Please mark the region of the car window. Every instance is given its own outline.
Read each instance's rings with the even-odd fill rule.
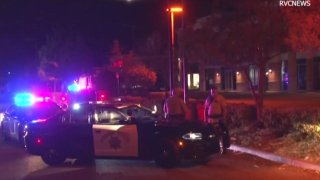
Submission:
[[[118,111],[117,111],[114,109],[97,109],[94,115],[95,122],[98,124],[119,124],[123,121],[125,121],[127,120],[125,116]]]
[[[72,111],[70,114],[70,122],[73,123],[82,123],[80,124],[84,123],[85,124],[92,123],[92,118],[93,114],[91,110],[86,108],[82,108],[84,109]]]
[[[124,108],[123,107],[122,112],[124,112],[126,114],[135,118],[139,118],[137,119],[141,118],[151,116],[151,112],[148,111],[148,110],[141,108],[133,106],[129,106]]]

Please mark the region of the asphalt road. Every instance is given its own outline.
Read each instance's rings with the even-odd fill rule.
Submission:
[[[310,180],[315,179],[320,179],[320,175],[313,171],[301,169],[286,165],[276,163],[253,156],[230,151],[225,155],[213,155],[207,164],[201,164],[193,162],[185,162],[178,167],[171,169],[163,169],[156,166],[153,161],[129,160],[104,160],[100,159],[95,161],[94,165],[78,165],[75,161],[71,160],[67,161],[64,165],[56,167],[50,167],[43,163],[40,157],[30,155],[15,143],[9,142],[0,141],[0,180],[62,180],[66,179],[85,180],[93,179],[96,180],[103,179],[114,180],[133,179],[142,180],[146,179],[151,180],[164,180],[179,179],[188,180],[194,179],[198,180],[207,179],[230,179],[234,180],[251,179],[271,179],[273,180],[278,179],[285,180],[306,179]]]

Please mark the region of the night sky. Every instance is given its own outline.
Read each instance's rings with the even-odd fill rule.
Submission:
[[[131,0],[130,3],[125,0],[25,0],[0,0],[0,62],[2,75],[5,72],[34,72],[39,63],[37,52],[41,46],[45,43],[46,37],[54,28],[66,28],[71,30],[82,36],[90,42],[90,47],[95,51],[95,56],[93,59],[101,59],[112,45],[113,40],[118,39],[124,47],[129,49],[134,47],[135,42],[144,38],[154,31],[158,31],[162,33],[167,33],[167,29],[168,21],[165,10],[169,0]],[[209,14],[211,7],[211,0],[184,0],[185,6],[185,20],[192,22],[197,18]]]

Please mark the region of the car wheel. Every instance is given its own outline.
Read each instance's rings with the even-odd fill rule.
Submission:
[[[157,165],[158,165],[165,168],[171,168],[175,166],[179,163],[180,159],[178,151],[176,147],[172,143],[166,142],[168,143],[164,143],[157,149],[155,161]]]
[[[41,157],[44,162],[49,165],[53,166],[61,164],[65,161],[66,157],[58,150],[54,148],[49,148],[47,149],[42,153]]]

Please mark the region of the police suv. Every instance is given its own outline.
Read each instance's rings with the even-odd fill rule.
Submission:
[[[44,119],[35,119],[29,122],[25,127],[25,146],[28,152],[34,155],[39,155],[46,164],[51,165],[57,165],[62,163],[68,158],[73,158],[87,161],[91,161],[95,158],[122,158],[153,160],[159,165],[165,167],[171,167],[176,165],[183,159],[193,159],[198,158],[205,159],[213,153],[220,151],[219,141],[210,127],[194,122],[186,122],[179,124],[172,124],[162,121],[151,119],[150,120],[133,118],[124,113],[114,105],[94,102],[88,103],[76,104],[67,112],[63,112],[50,118]],[[227,142],[229,137],[226,137]]]

